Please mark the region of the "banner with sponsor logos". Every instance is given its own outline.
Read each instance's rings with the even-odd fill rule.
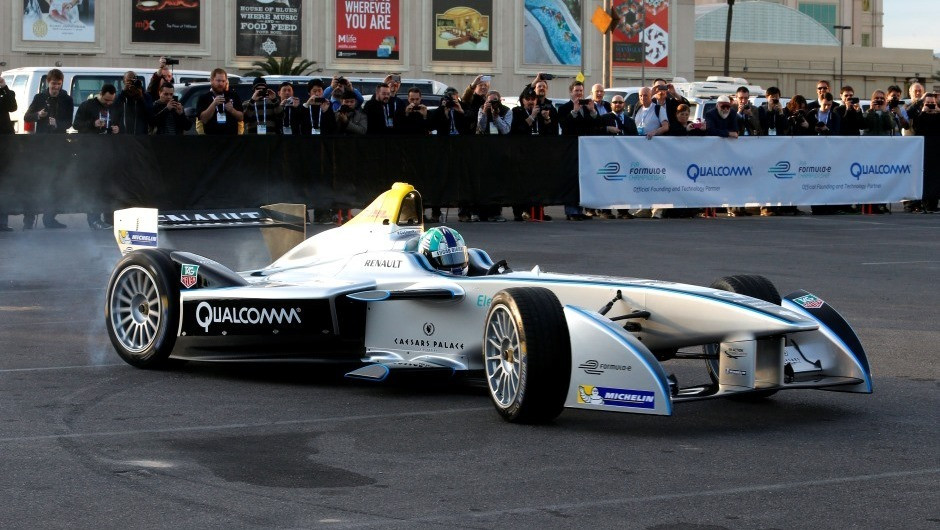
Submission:
[[[200,44],[200,0],[136,0],[133,7],[131,41],[135,43],[162,43],[185,44]]]
[[[336,0],[336,59],[376,59],[399,60],[400,25],[400,0]]]
[[[797,137],[728,139],[718,138],[656,137],[651,140],[641,137],[581,137],[579,141],[579,180],[581,205],[594,208],[703,207],[759,205],[808,205],[885,203],[921,197],[923,186],[924,141],[922,137]]]
[[[89,42],[95,42],[95,0],[23,0],[23,20],[22,37],[24,41]],[[7,10],[6,5],[2,9]]]
[[[236,0],[236,56],[245,57],[269,57],[302,56],[301,0]]]

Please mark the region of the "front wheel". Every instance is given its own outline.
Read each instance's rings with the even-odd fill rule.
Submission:
[[[547,423],[556,418],[563,409],[570,380],[571,358],[570,342],[567,325],[561,305],[554,293],[545,288],[510,288],[495,294],[485,321],[483,355],[488,386],[493,403],[500,415],[509,422],[526,423]]]
[[[175,344],[177,327],[179,320],[179,287],[173,282],[175,267],[167,251],[158,249],[136,251],[125,256],[114,269],[107,289],[105,313],[107,330],[113,346],[121,358],[131,365],[141,368],[161,368],[168,365],[168,358]]]
[[[777,305],[781,305],[781,297],[772,282],[765,277],[758,275],[737,275],[719,278],[711,284],[711,288],[745,295]],[[719,344],[709,344],[704,346],[704,352],[715,357],[706,360],[706,369],[714,384],[718,385],[719,375],[719,362],[718,358]],[[763,390],[736,395],[731,398],[741,401],[760,401],[776,393],[776,390]]]

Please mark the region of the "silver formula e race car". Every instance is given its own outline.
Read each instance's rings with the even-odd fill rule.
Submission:
[[[801,290],[781,298],[774,286],[762,276],[730,276],[706,287],[642,279],[510,270],[504,262],[494,263],[482,249],[468,249],[467,275],[454,275],[436,269],[416,246],[423,231],[421,196],[411,185],[397,183],[346,224],[300,241],[263,269],[238,273],[197,254],[157,248],[157,211],[135,208],[116,212],[114,233],[125,255],[112,271],[106,295],[106,327],[117,353],[129,364],[143,368],[163,368],[173,359],[209,361],[257,359],[301,359],[354,364],[347,377],[385,382],[400,377],[449,377],[459,373],[484,375],[495,409],[509,422],[545,422],[553,420],[565,407],[671,416],[674,403],[720,397],[761,398],[786,389],[816,389],[863,393],[872,392],[870,368],[860,341],[845,320],[818,296]],[[713,383],[682,388],[660,363],[675,358],[704,360]]]

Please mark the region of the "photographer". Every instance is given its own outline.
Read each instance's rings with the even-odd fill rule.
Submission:
[[[226,71],[221,68],[215,68],[211,73],[210,81],[211,87],[209,92],[200,96],[197,102],[198,119],[204,134],[211,135],[239,135],[243,126],[244,115],[242,111],[242,102],[236,91],[230,90]],[[199,132],[200,125],[197,123],[197,132]]]
[[[16,111],[18,107],[14,92],[6,85],[6,81],[0,76],[0,135],[11,135],[15,133],[13,124],[8,113]],[[14,230],[8,226],[8,213],[0,213],[0,232],[7,232]]]
[[[840,136],[859,136],[860,132],[863,127],[863,114],[860,106],[860,102],[859,98],[855,96],[854,89],[850,86],[846,85],[841,88],[840,93],[842,101],[842,105],[836,107],[834,111],[839,115],[840,121]]]
[[[115,100],[114,122],[118,125],[122,134],[141,135],[149,134],[149,129],[152,119],[152,104],[143,89],[142,82],[133,71],[129,71],[124,74],[124,88]]]
[[[268,87],[263,77],[256,77],[252,84],[252,96],[243,103],[244,125],[244,135],[255,134],[259,135],[272,134],[280,134],[281,115],[284,109],[279,105],[278,95]]]
[[[520,105],[512,109],[512,118],[510,134],[523,134],[537,136],[558,136],[558,123],[554,118],[557,112],[550,101],[546,101],[543,105],[539,104],[538,96],[534,89],[529,88],[523,92],[520,98]]]
[[[359,91],[352,86],[351,82],[342,76],[338,75],[333,77],[330,86],[325,89],[323,97],[331,101],[334,112],[338,112],[342,104],[342,100],[341,95],[350,92],[354,97],[356,101],[356,109],[362,106],[364,99]]]
[[[794,136],[804,136],[815,135],[815,119],[812,114],[807,112],[806,108],[807,104],[806,99],[801,95],[795,95],[786,106],[785,114],[787,115],[789,133]]]
[[[357,102],[356,95],[351,91],[347,92],[343,92],[339,97],[341,101],[341,105],[339,109],[336,113],[336,133],[342,135],[365,135],[367,131],[368,123],[366,115],[360,110],[356,108]]]
[[[905,106],[901,101],[901,90],[897,85],[888,86],[886,97],[886,107],[895,123],[893,135],[901,135],[902,131],[910,128],[910,121]]]
[[[160,57],[157,70],[153,73],[147,86],[147,93],[150,97],[152,102],[156,102],[159,98],[161,86],[165,83],[174,85],[174,79],[169,65],[179,64],[179,60],[164,57]]]
[[[335,114],[329,99],[324,96],[323,82],[319,79],[315,78],[309,81],[308,86],[309,98],[303,105],[305,110],[301,114],[301,119],[300,124],[301,130],[301,134],[306,135],[333,134],[336,128],[336,119]]]
[[[368,134],[373,135],[389,135],[397,132],[397,125],[396,120],[399,119],[390,103],[391,92],[389,85],[383,82],[378,84],[372,98],[362,106],[363,110],[367,118],[368,126]]]
[[[744,86],[740,86],[737,90],[735,96],[736,112],[738,119],[738,132],[739,136],[759,136],[763,133],[758,112],[750,103],[750,98],[749,89]]]
[[[840,118],[833,108],[833,98],[830,93],[826,93],[823,97],[821,106],[813,113],[816,123],[814,128],[817,136],[834,136],[840,134]]]
[[[454,88],[448,87],[442,97],[440,106],[431,113],[429,117],[429,126],[436,134],[440,136],[472,134],[473,125],[468,118],[458,97],[458,91]]]
[[[940,102],[936,93],[928,93],[921,99],[923,103],[920,112],[914,117],[913,126],[917,136],[932,137],[940,137]],[[920,208],[926,212],[937,212],[938,202],[940,195],[940,174],[929,174],[925,167],[924,178],[924,190]]]
[[[154,104],[153,111],[153,125],[151,130],[151,134],[160,135],[182,135],[192,127],[192,122],[185,116],[183,106],[174,95],[174,86],[168,83],[164,83],[160,89],[158,101]]]
[[[574,81],[569,86],[569,93],[570,99],[558,109],[559,123],[563,135],[580,136],[592,135],[598,132],[603,126],[599,119],[594,100],[584,98],[584,84],[579,81]],[[665,116],[665,108],[662,115]]]
[[[510,109],[501,103],[501,96],[497,91],[492,90],[487,93],[485,102],[479,109],[477,117],[477,134],[486,135],[504,135],[509,134],[513,117]]]
[[[52,69],[46,74],[47,90],[35,95],[29,107],[24,115],[24,121],[36,121],[36,134],[64,134],[72,126],[73,112],[73,101],[66,91],[62,90],[64,79],[63,73],[57,69]],[[55,219],[56,213],[53,208],[48,208],[43,215],[43,223],[46,228],[66,228],[64,224]],[[35,215],[31,205],[24,205],[26,212],[24,216],[24,229],[33,229],[35,222]],[[55,157],[52,161],[53,168],[46,167],[52,171],[59,171],[54,166],[60,157]]]
[[[460,100],[463,109],[471,121],[471,127],[476,129],[476,122],[474,117],[477,116],[480,109],[485,103],[490,86],[491,76],[487,75],[478,75],[465,90]]]
[[[894,132],[896,122],[892,116],[892,112],[888,109],[886,96],[884,91],[877,90],[872,93],[870,109],[863,117],[862,128],[865,136],[891,136]]]
[[[422,102],[422,97],[420,89],[416,87],[412,87],[408,92],[407,105],[403,107],[403,115],[401,121],[401,131],[404,134],[419,135],[427,135],[429,131],[428,124],[428,109]]]
[[[758,110],[758,115],[761,127],[762,135],[769,136],[785,135],[789,134],[789,125],[783,106],[780,101],[781,94],[779,88],[775,87],[770,87],[765,90],[766,102]]]
[[[277,132],[282,135],[298,135],[302,134],[301,125],[303,114],[299,98],[294,97],[293,88],[290,82],[284,81],[279,86],[277,94],[280,104],[280,122]]]

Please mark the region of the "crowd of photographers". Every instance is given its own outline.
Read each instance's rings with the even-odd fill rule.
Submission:
[[[690,118],[691,103],[663,79],[655,79],[652,86],[640,88],[638,103],[630,109],[620,94],[605,102],[603,86],[595,83],[588,94],[581,80],[568,84],[569,100],[557,108],[548,97],[550,75],[540,73],[520,91],[518,105],[509,109],[498,91],[491,89],[491,76],[478,76],[462,91],[449,87],[433,111],[423,104],[420,90],[412,87],[400,95],[401,77],[389,74],[367,100],[345,77],[335,76],[327,86],[318,78],[308,82],[309,97],[304,101],[294,96],[291,82],[270,86],[262,76],[254,79],[250,98],[244,102],[229,85],[227,73],[221,68],[211,71],[211,89],[197,100],[195,123],[187,118],[174,93],[172,74],[162,61],[146,88],[133,71],[126,72],[121,91],[106,83],[98,95],[81,103],[72,120],[73,100],[62,88],[63,73],[55,68],[47,74],[47,90],[33,97],[23,119],[36,123],[36,134],[63,133],[72,126],[79,133],[104,134],[183,134],[195,125],[196,133],[210,135],[390,135],[589,135],[644,136],[651,141],[657,136],[715,136],[732,139],[744,136],[809,135],[827,136],[890,135],[940,136],[940,110],[937,94],[927,93],[917,82],[910,87],[910,104],[903,104],[899,86],[873,91],[870,108],[864,112],[852,86],[841,87],[838,102],[826,80],[818,81],[816,98],[811,101],[797,94],[784,106],[779,88],[767,88],[763,105],[753,107],[748,87],[741,86],[733,95],[720,96],[715,107],[693,122]],[[565,205],[568,220],[586,220],[594,216],[626,218],[637,216],[662,217],[663,211],[614,212],[607,210],[585,210],[575,205]],[[504,221],[501,207],[464,207],[457,212],[460,221]],[[16,110],[16,99],[0,78],[0,133],[12,133],[8,113]],[[43,211],[35,205],[25,205],[24,229],[33,228],[39,211],[45,228],[63,228],[54,211]],[[937,211],[936,196],[904,204],[909,211]],[[111,227],[104,212],[87,212],[88,225],[97,230]],[[813,214],[852,212],[851,205],[813,208]],[[525,220],[532,205],[513,205],[514,219]],[[800,212],[795,208],[760,208],[760,215]],[[440,208],[433,207],[428,222],[440,221]],[[728,215],[751,215],[744,208],[728,209]],[[5,214],[0,214],[0,231],[10,231]],[[676,210],[673,214],[692,215],[689,210]]]

